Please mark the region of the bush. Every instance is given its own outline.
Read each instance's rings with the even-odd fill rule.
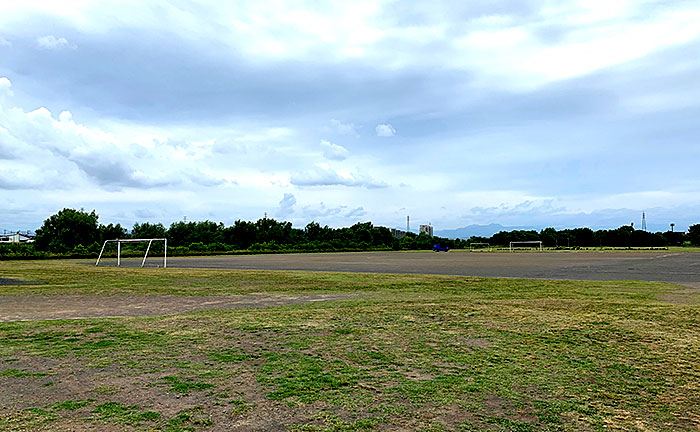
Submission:
[[[697,224],[690,226],[687,233],[687,238],[690,243],[695,246],[700,246],[700,224]]]
[[[200,242],[197,242],[189,244],[189,249],[190,251],[203,252],[207,250],[207,246],[204,243]]]
[[[86,256],[91,255],[90,251],[86,247],[81,244],[79,244],[74,247],[71,252],[71,255],[82,256]]]

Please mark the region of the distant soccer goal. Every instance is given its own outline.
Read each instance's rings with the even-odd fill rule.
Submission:
[[[512,253],[514,249],[515,248],[526,248],[530,249],[535,248],[539,249],[539,251],[543,251],[542,245],[542,241],[512,241],[514,242],[510,242],[509,248]]]
[[[156,238],[152,239],[122,239],[106,240],[103,245],[97,260],[95,266],[99,265],[101,258],[108,243],[117,243],[117,266],[121,266],[121,255],[122,243],[126,243],[147,242],[148,244],[140,267],[144,267],[147,258],[153,242],[163,241],[164,243],[163,268],[167,267],[167,238]]]
[[[490,248],[490,244],[485,242],[473,242],[475,243],[470,243],[469,248],[470,250],[481,249],[488,249]]]

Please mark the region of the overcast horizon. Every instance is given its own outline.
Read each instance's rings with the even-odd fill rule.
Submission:
[[[412,227],[431,222],[437,231],[475,225],[614,228],[634,222],[640,228],[643,210],[650,230],[666,231],[672,222],[679,232],[700,221],[700,3],[688,1],[591,1],[407,2],[385,1],[329,2],[237,2],[225,5],[212,1],[73,1],[1,2],[0,28],[0,230],[35,230],[49,216],[65,207],[98,211],[102,223],[120,223],[128,229],[136,222],[211,220],[229,225],[238,219],[255,220],[267,215],[301,228],[311,221],[336,227],[371,221],[377,225],[404,228],[409,214]]]

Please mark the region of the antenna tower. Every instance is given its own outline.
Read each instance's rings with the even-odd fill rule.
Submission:
[[[642,223],[641,228],[643,231],[647,231],[647,227],[645,213],[644,211],[642,214]]]

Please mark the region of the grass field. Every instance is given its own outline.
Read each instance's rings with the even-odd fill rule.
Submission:
[[[52,298],[169,295],[181,296],[355,294],[345,299],[253,309],[215,310],[146,317],[0,322],[0,431],[48,430],[163,431],[274,430],[313,431],[418,430],[427,431],[507,431],[700,430],[700,291],[661,282],[586,282],[409,275],[219,270],[97,268],[76,263],[53,262],[0,262],[0,278],[19,278],[27,284],[0,286],[0,299],[42,297],[49,305]]]

